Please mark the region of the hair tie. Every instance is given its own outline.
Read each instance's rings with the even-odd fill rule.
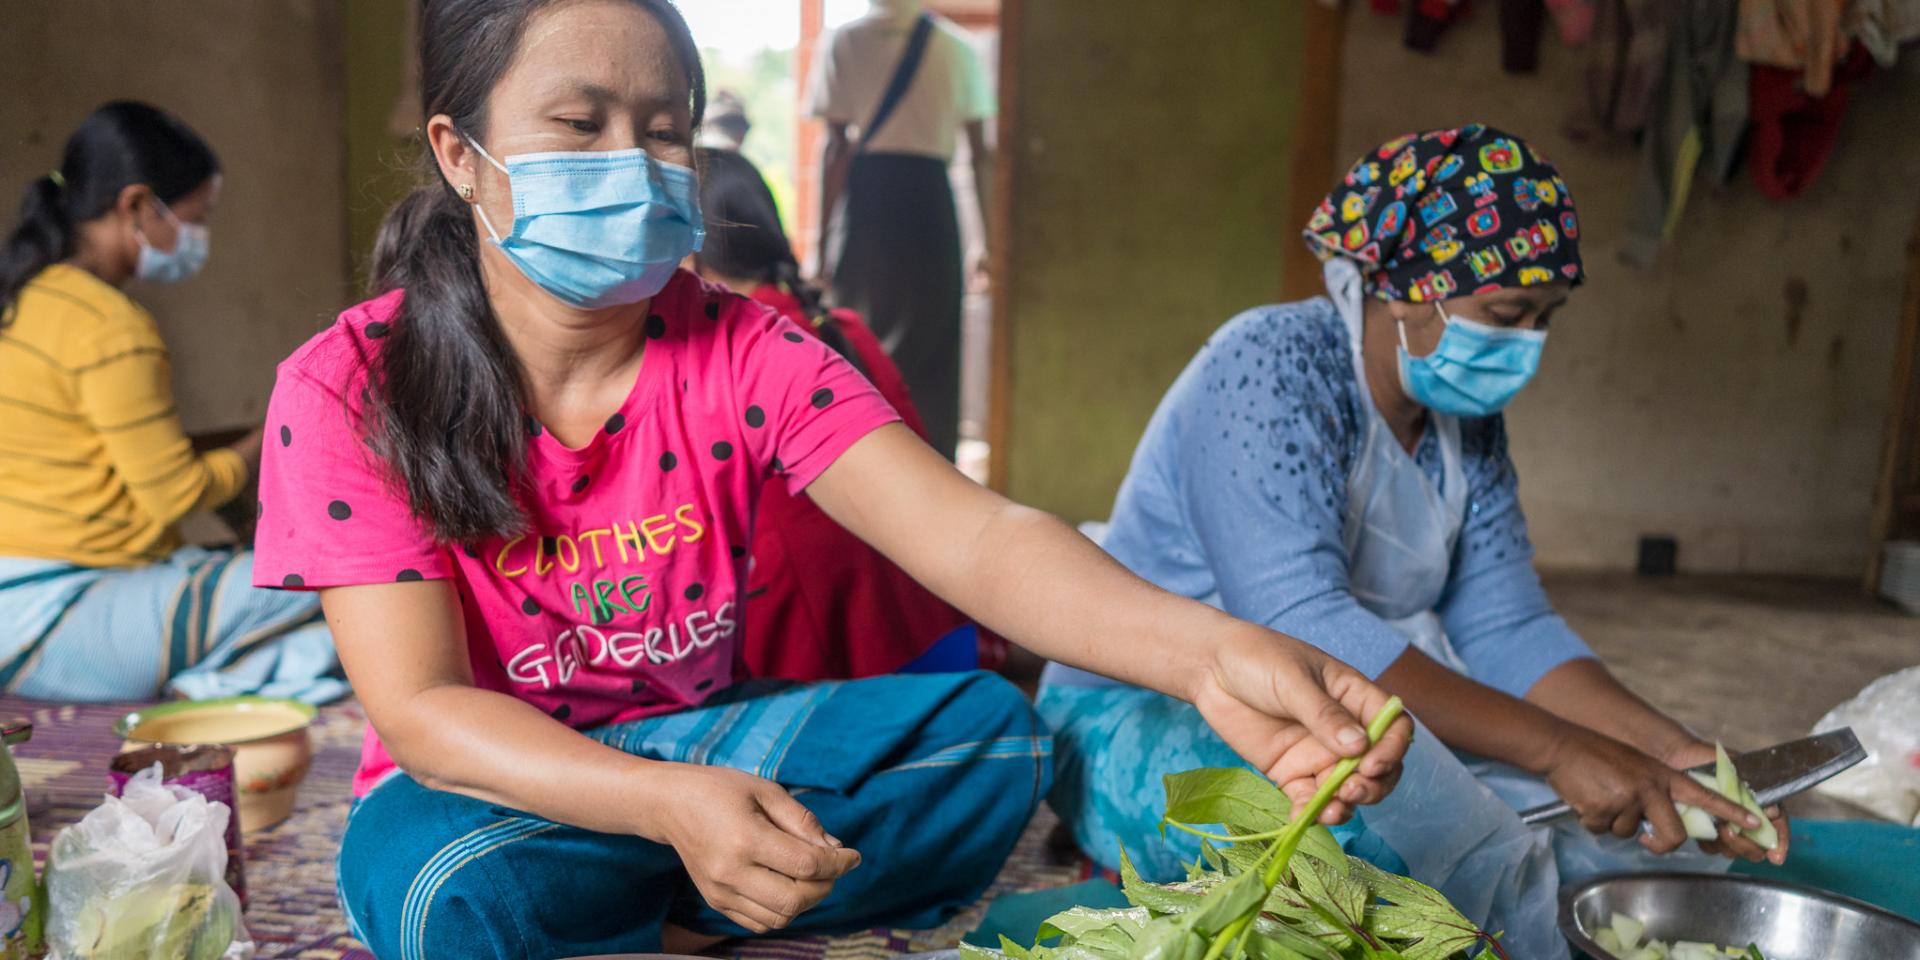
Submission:
[[[58,168],[51,170],[48,174],[48,179],[52,181],[57,188],[62,190],[66,189],[67,184],[63,174]]]

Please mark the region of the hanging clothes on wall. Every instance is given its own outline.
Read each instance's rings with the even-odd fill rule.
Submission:
[[[1593,35],[1598,4],[1606,0],[1499,0],[1503,66],[1510,73],[1530,73],[1537,67],[1540,36],[1545,14],[1551,14],[1562,42],[1569,46],[1584,45]],[[1467,15],[1470,0],[1413,0],[1404,39],[1406,47],[1423,52],[1433,52],[1442,34]],[[1400,0],[1369,0],[1369,8],[1378,15],[1394,15],[1400,11]]]
[[[1597,5],[1596,0],[1545,0],[1545,5],[1553,17],[1562,42],[1569,46],[1582,46],[1593,36]]]
[[[1498,0],[1503,69],[1510,73],[1531,73],[1537,69],[1541,34],[1547,10],[1553,10],[1562,35],[1570,43],[1582,41],[1591,31],[1593,0]],[[1427,53],[1434,51],[1442,35],[1467,15],[1470,5],[1468,0],[1412,0],[1403,43],[1410,49]],[[1398,0],[1371,0],[1371,8],[1377,13],[1391,14],[1398,11]]]
[[[1734,40],[1739,14],[1738,0],[1662,0],[1671,11],[1661,84],[1643,135],[1643,170],[1628,237],[1620,253],[1622,260],[1637,266],[1649,266],[1662,244],[1670,237],[1684,209],[1695,174],[1703,158],[1716,182],[1728,182],[1737,166],[1742,135],[1748,119],[1748,67],[1735,56]]]
[[[1545,15],[1545,0],[1501,0],[1499,11],[1499,23],[1502,36],[1502,66],[1507,73],[1532,73],[1537,70],[1540,41]]]
[[[1840,125],[1855,87],[1873,72],[1874,60],[1859,46],[1832,71],[1829,88],[1824,96],[1815,96],[1801,88],[1802,72],[1767,66],[1751,67],[1751,105],[1752,123],[1750,167],[1754,181],[1764,195],[1780,201],[1800,196],[1818,176],[1837,143]]]
[[[1880,67],[1890,70],[1896,63],[1901,45],[1920,40],[1920,0],[1856,0],[1850,16],[1853,35],[1871,54]]]
[[[1463,16],[1467,8],[1466,0],[1414,0],[1411,4],[1403,42],[1409,49],[1429,53],[1434,50],[1441,35],[1455,22]]]
[[[1661,89],[1668,43],[1668,23],[1672,15],[1668,0],[1597,0],[1585,84],[1587,117],[1577,122],[1576,136],[1584,140],[1595,134],[1617,138],[1637,136],[1647,123]]]
[[[1802,84],[1806,92],[1815,97],[1824,96],[1830,88],[1834,67],[1843,57],[1851,41],[1850,32],[1842,27],[1848,0],[1739,0],[1739,21],[1735,47],[1739,57],[1750,64],[1765,65],[1804,73]]]

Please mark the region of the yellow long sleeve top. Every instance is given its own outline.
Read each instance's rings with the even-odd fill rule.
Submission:
[[[83,269],[59,263],[42,271],[26,285],[0,328],[0,555],[45,558],[96,567],[142,564],[162,558],[181,545],[176,523],[188,513],[232,500],[247,482],[247,467],[237,453],[224,449],[196,455],[178,419],[171,387],[169,356],[152,317],[123,293]]]

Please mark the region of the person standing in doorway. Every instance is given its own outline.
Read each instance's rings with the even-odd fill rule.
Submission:
[[[739,153],[743,148],[744,140],[752,127],[744,103],[738,95],[729,90],[717,90],[709,101],[705,120],[700,131],[697,147]]]
[[[810,83],[808,111],[828,125],[823,160],[819,266],[837,304],[863,314],[900,367],[924,417],[930,444],[950,460],[955,456],[959,422],[961,306],[964,285],[960,231],[948,170],[962,129],[967,136],[982,223],[986,222],[985,188],[993,181],[984,125],[995,109],[987,78],[962,30],[924,9],[924,0],[872,0],[871,12],[825,36]]]

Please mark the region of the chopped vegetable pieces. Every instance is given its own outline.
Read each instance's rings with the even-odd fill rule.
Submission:
[[[1597,929],[1592,936],[1594,942],[1614,960],[1743,960],[1767,960],[1756,945],[1750,943],[1745,948],[1725,947],[1698,941],[1677,941],[1670,945],[1657,939],[1642,940],[1646,926],[1638,919],[1616,911],[1610,916],[1608,925]]]

